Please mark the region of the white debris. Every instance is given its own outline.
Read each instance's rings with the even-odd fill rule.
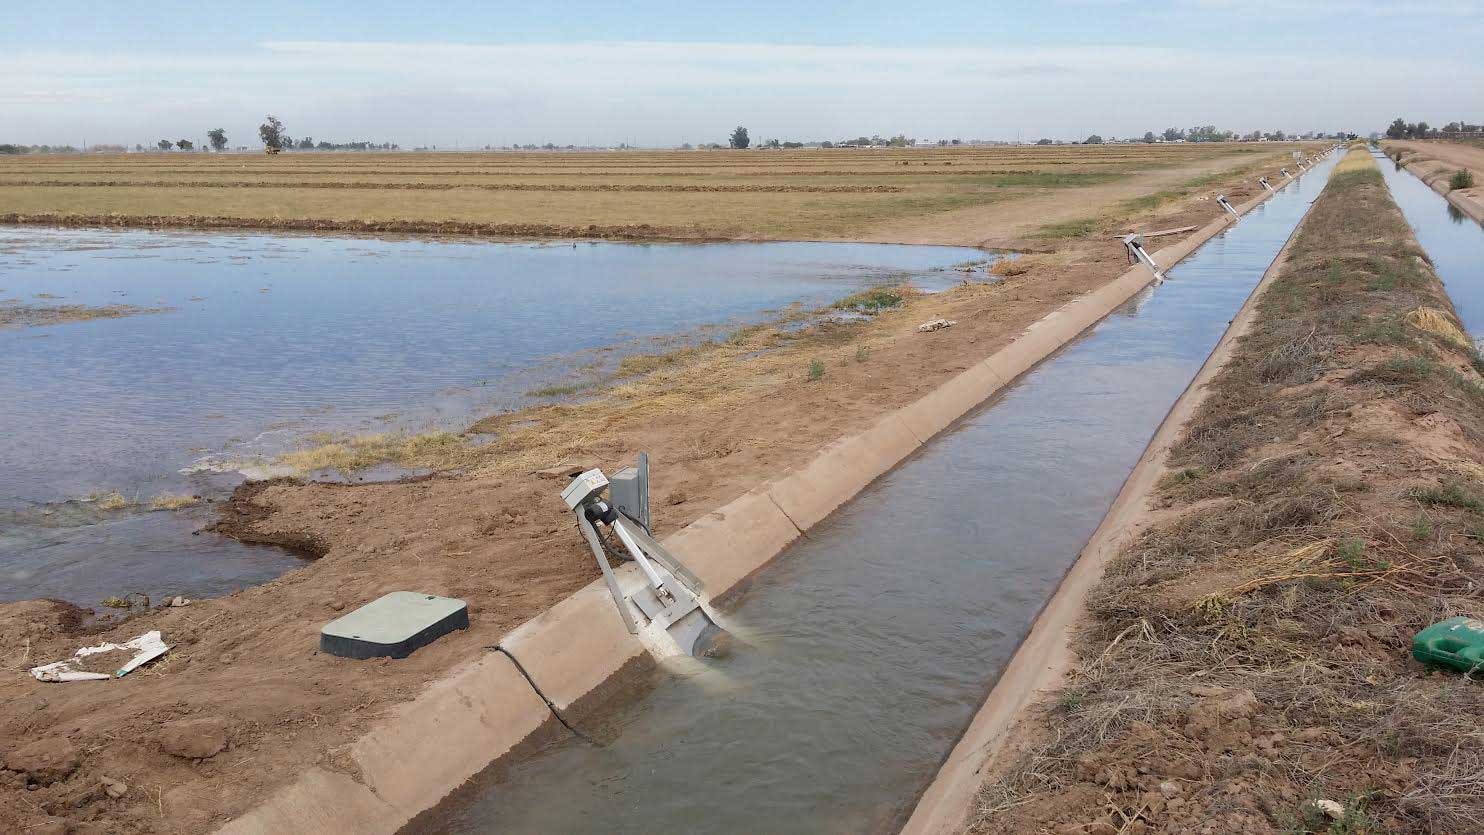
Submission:
[[[174,596],[169,602],[170,607],[183,607],[191,605],[193,601],[182,596]]]
[[[1345,813],[1345,807],[1338,802],[1327,799],[1318,799],[1310,802],[1310,805],[1330,818],[1337,820],[1342,818]]]
[[[122,644],[106,643],[91,647],[79,648],[72,658],[32,668],[30,672],[37,680],[45,682],[62,682],[92,680],[105,680],[126,675],[143,664],[161,656],[170,649],[157,629],[134,638]],[[80,671],[73,668],[73,664],[90,655],[119,650],[135,650],[134,656],[113,674]]]
[[[924,333],[931,332],[950,327],[956,324],[956,320],[950,320],[942,318],[938,318],[919,325],[917,330]]]

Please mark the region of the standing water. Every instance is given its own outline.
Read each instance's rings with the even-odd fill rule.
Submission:
[[[1420,180],[1377,152],[1373,152],[1388,187],[1422,247],[1431,260],[1469,334],[1478,345],[1484,338],[1484,229]]]
[[[670,338],[697,340],[791,305],[822,306],[869,285],[909,279],[925,289],[938,289],[963,278],[950,265],[986,260],[986,252],[965,248],[832,244],[528,244],[280,235],[10,228],[0,228],[0,303],[103,306],[125,304],[164,311],[42,327],[0,328],[0,582],[0,601],[52,596],[86,605],[122,593],[212,595],[270,579],[297,563],[288,553],[196,533],[213,515],[209,506],[174,512],[145,512],[152,499],[167,494],[219,496],[242,479],[242,466],[268,459],[314,432],[362,433],[464,428],[477,415],[532,402],[524,393],[548,384],[598,379],[626,353],[667,349]],[[79,501],[118,492],[113,502]]]
[[[500,832],[861,832],[899,824],[951,748],[1041,607],[1097,525],[1168,410],[1189,383],[1320,190],[1335,162],[1328,159],[1170,272],[1170,282],[1147,290],[882,478],[780,556],[728,608],[725,622],[744,642],[725,659],[672,661],[656,671],[648,694],[603,718],[618,735],[601,748],[570,737],[529,759],[488,771],[409,826],[413,831]]]

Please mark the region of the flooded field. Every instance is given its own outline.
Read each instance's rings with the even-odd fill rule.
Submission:
[[[855,244],[532,244],[239,234],[0,228],[0,301],[93,306],[131,305],[157,312],[48,326],[0,328],[0,402],[7,403],[0,454],[0,600],[58,597],[87,605],[121,593],[213,595],[273,577],[295,562],[275,549],[252,548],[195,532],[211,515],[209,506],[151,512],[152,503],[216,496],[311,434],[464,429],[472,416],[533,403],[532,391],[561,391],[599,379],[625,356],[717,336],[741,324],[769,319],[788,306],[820,307],[866,286],[908,280],[927,290],[948,286],[964,277],[948,267],[990,257],[976,249]]]

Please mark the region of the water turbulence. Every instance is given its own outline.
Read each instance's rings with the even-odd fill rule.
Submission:
[[[1389,165],[1381,153],[1373,152],[1389,190],[1434,266],[1471,338],[1478,344],[1484,337],[1484,230],[1421,180],[1397,166]]]
[[[774,317],[788,305],[822,306],[869,286],[907,280],[924,289],[940,289],[964,279],[952,266],[994,257],[979,249],[806,243],[630,244],[586,242],[554,244],[185,232],[78,230],[0,227],[0,303],[140,307],[156,312],[51,326],[0,329],[0,601],[52,597],[87,605],[126,593],[218,595],[273,578],[299,561],[276,548],[252,547],[197,531],[215,516],[210,507],[146,513],[160,497],[220,496],[314,432],[344,435],[463,429],[477,416],[530,404],[541,387],[601,381],[626,354],[663,351]]]
[[[612,705],[602,717],[604,746],[569,737],[528,758],[493,767],[408,826],[410,831],[609,832],[858,832],[899,824],[960,734],[1050,593],[1096,527],[1169,408],[1191,380],[1323,185],[1335,161],[1330,158],[1171,271],[1166,285],[1151,287],[939,437],[802,538],[721,608],[722,624],[739,638],[730,654],[720,659],[675,658],[658,668],[642,696]]]

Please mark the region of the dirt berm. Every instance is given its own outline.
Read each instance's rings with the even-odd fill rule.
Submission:
[[[1447,615],[1484,615],[1484,390],[1479,359],[1440,283],[1363,148],[1350,153],[1298,231],[1279,272],[1257,298],[1254,317],[1173,448],[1147,506],[1124,532],[1129,538],[1090,595],[1072,636],[1075,663],[1059,689],[1049,692],[995,746],[970,827],[973,832],[1055,833],[1484,832],[1484,694],[1476,680],[1426,669],[1409,655],[1412,634]]]

